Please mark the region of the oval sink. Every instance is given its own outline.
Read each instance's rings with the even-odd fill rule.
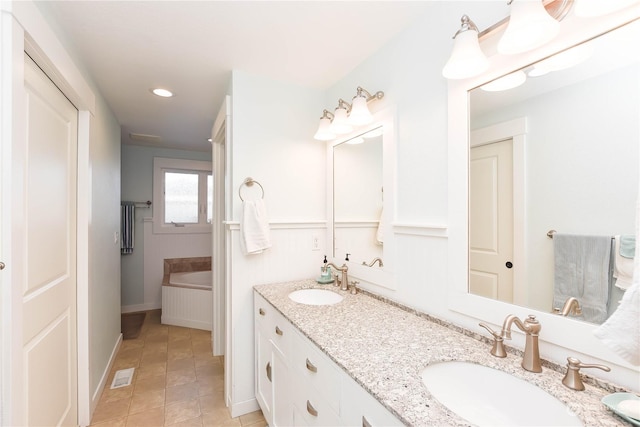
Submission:
[[[291,300],[298,303],[309,305],[330,305],[335,304],[343,300],[343,296],[335,292],[321,289],[303,289],[292,292],[288,295]]]
[[[464,419],[479,426],[582,426],[581,421],[566,405],[538,387],[507,373],[484,366],[466,362],[441,362],[429,365],[422,373],[423,382],[434,398]]]

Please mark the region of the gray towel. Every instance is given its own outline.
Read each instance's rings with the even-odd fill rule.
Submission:
[[[134,247],[135,219],[135,202],[122,201],[121,204],[121,254],[132,254]]]
[[[555,233],[553,237],[554,245],[554,307],[562,307],[567,298],[572,296],[578,299],[582,308],[582,320],[599,324],[606,320],[610,288],[612,280],[612,236],[590,236]]]

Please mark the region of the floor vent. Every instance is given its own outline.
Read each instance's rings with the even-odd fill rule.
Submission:
[[[113,389],[124,387],[131,385],[132,380],[135,368],[129,368],[127,369],[119,370],[116,372],[110,388]]]

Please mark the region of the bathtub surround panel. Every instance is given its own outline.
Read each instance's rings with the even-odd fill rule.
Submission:
[[[212,271],[211,262],[211,256],[207,257],[176,258],[164,259],[163,266],[163,277],[162,284],[167,286],[170,282],[170,273],[186,272],[207,271]]]

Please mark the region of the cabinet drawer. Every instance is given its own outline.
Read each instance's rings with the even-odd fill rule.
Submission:
[[[293,332],[293,326],[278,311],[261,296],[254,292],[254,311],[255,323],[263,332],[273,344],[276,350],[280,352],[283,357],[288,360],[291,349],[291,344]]]
[[[307,426],[337,426],[341,424],[339,417],[327,400],[315,389],[308,384],[299,381],[296,385],[293,400],[296,415],[294,415],[296,426],[302,425]]]
[[[311,388],[315,389],[319,394],[330,406],[337,413],[339,413],[340,391],[340,381],[339,372],[333,361],[305,337],[295,334],[291,359],[292,366],[300,377],[300,381],[306,384]]]

